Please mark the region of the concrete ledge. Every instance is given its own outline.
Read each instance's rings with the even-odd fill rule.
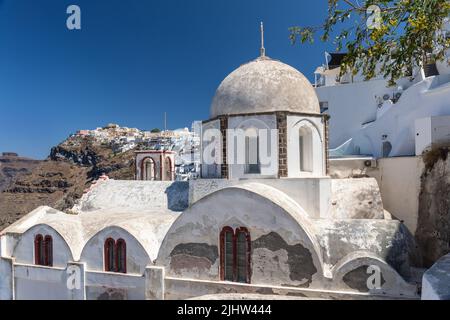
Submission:
[[[255,294],[269,296],[275,295],[279,297],[300,297],[308,299],[351,300],[417,300],[419,297],[403,297],[386,294],[379,294],[365,293],[341,290],[323,290],[307,288],[285,287],[254,284],[246,284],[230,282],[213,281],[189,279],[185,279],[170,277],[165,277],[165,299],[169,300],[186,299],[196,299],[203,296],[214,295],[233,294],[237,295],[248,294]]]

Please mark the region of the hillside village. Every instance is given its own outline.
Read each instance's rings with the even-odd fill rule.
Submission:
[[[0,180],[1,184],[0,197],[0,230],[13,223],[27,213],[41,205],[50,205],[62,210],[70,209],[89,187],[93,181],[97,180],[101,175],[106,174],[113,179],[126,180],[135,180],[135,151],[148,150],[167,150],[175,152],[175,180],[184,181],[197,178],[199,173],[199,153],[200,141],[198,133],[199,123],[194,122],[191,131],[187,128],[154,132],[141,130],[134,128],[121,127],[116,124],[111,124],[91,130],[80,130],[71,135],[65,140],[51,149],[48,158],[42,161],[28,159],[8,153],[0,158]]]
[[[75,146],[80,143],[80,140],[91,139],[95,144],[110,147],[113,154],[117,155],[132,150],[163,150],[176,152],[175,162],[176,168],[176,180],[187,180],[198,177],[199,171],[200,159],[199,155],[201,122],[193,122],[191,131],[186,127],[181,129],[160,131],[158,128],[150,131],[145,131],[135,128],[121,127],[117,124],[109,124],[104,127],[99,127],[93,130],[80,130],[70,136],[62,145]],[[67,158],[67,154],[60,154],[53,152],[51,158]],[[76,163],[80,163],[80,160],[72,159]]]

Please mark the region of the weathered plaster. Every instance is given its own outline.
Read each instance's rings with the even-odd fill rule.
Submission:
[[[372,178],[362,178],[360,179],[332,179],[332,185],[331,208],[330,217],[334,219],[384,219],[384,210],[380,192],[376,180]]]
[[[281,62],[267,58],[260,58],[243,65],[226,77],[217,90],[212,103],[210,114],[211,118],[221,115],[259,112],[286,111],[312,113],[320,114],[320,109],[318,99],[313,87],[307,79],[297,70]]]

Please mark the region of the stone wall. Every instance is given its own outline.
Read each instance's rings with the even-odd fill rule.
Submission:
[[[228,121],[228,117],[226,116],[221,116],[220,118],[219,116],[220,124],[220,128],[222,136],[222,156],[221,173],[221,177],[224,179],[228,179],[229,175],[228,169],[227,152],[227,135]]]
[[[424,155],[425,168],[421,177],[421,189],[419,197],[418,226],[416,233],[416,238],[424,257],[424,266],[429,267],[441,257],[450,252],[450,159],[448,156],[449,148],[441,148]]]
[[[279,147],[279,175],[278,173],[279,178],[288,176],[287,153],[287,117],[286,113],[278,112],[276,116],[277,116],[277,124],[279,143],[278,141]]]

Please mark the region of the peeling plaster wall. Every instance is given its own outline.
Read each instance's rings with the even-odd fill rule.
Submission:
[[[111,227],[101,231],[88,241],[88,242],[85,246],[81,255],[81,261],[86,263],[87,270],[92,271],[104,271],[104,246],[105,242],[109,237],[116,241],[119,239],[124,239],[126,243],[127,271],[128,274],[137,274],[141,275],[144,274],[145,268],[151,261],[147,253],[142,246],[136,239],[123,229]]]
[[[417,299],[419,298],[417,286],[415,284],[407,283],[402,276],[382,259],[373,253],[365,251],[357,251],[348,255],[343,259],[333,268],[334,286],[337,290],[352,291],[362,293],[384,296],[388,296],[392,297]]]
[[[165,267],[168,276],[220,281],[219,268],[219,235],[221,230],[225,225],[233,228],[246,227],[250,231],[252,243],[252,284],[261,284],[284,285],[303,287],[312,287],[319,284],[322,278],[321,265],[316,251],[307,233],[291,215],[269,200],[248,191],[231,188],[208,196],[195,204],[180,216],[169,231],[162,245],[156,264]],[[304,266],[302,271],[298,270],[300,264]]]
[[[263,283],[267,278],[276,277],[278,281],[281,285],[301,287],[310,287],[313,276],[318,270],[314,264],[311,252],[301,244],[289,245],[278,233],[273,232],[260,237],[252,242],[253,254],[253,263],[255,267],[253,269],[253,280],[257,283]]]
[[[380,258],[388,264],[402,276],[407,279],[410,277],[410,267],[420,265],[421,258],[415,245],[414,239],[405,226],[398,221],[390,220],[318,220],[315,223],[319,231],[318,236],[320,244],[322,248],[324,264],[331,267],[337,265],[340,261],[353,252],[362,251],[368,252]]]

